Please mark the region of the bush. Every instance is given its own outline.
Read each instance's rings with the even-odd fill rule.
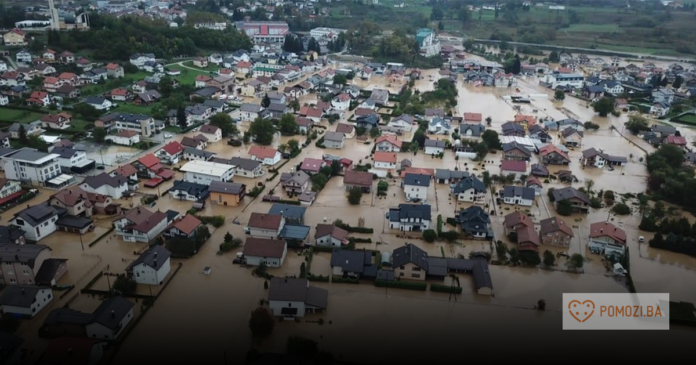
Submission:
[[[352,205],[358,205],[360,204],[363,193],[361,188],[357,186],[355,186],[349,190],[348,199],[349,203]]]
[[[134,293],[137,288],[137,284],[134,279],[128,277],[124,275],[119,275],[113,284],[113,288],[115,291],[127,294]]]
[[[210,224],[214,226],[215,228],[219,228],[225,224],[225,216],[197,216],[198,220],[199,218],[203,224]]]
[[[265,185],[261,185],[263,186],[256,186],[248,192],[247,191],[247,195],[255,198],[263,192],[265,188]]]
[[[346,278],[334,276],[331,281],[334,283],[343,283],[358,284],[361,282],[357,279]]]
[[[361,238],[349,237],[349,242],[352,243],[372,243],[372,242],[371,238]]]
[[[462,288],[457,286],[458,287],[447,286],[449,285],[435,284],[431,284],[430,287],[430,291],[435,292],[450,293],[461,294],[462,292]]]
[[[377,280],[374,282],[376,287],[381,287],[396,288],[403,289],[421,291],[426,291],[428,284],[426,283],[415,282],[399,281],[393,281]]]
[[[365,227],[353,227],[349,225],[339,221],[340,222],[334,222],[334,225],[347,231],[351,233],[374,233],[374,232],[373,228]]]
[[[612,209],[613,212],[618,215],[627,215],[631,213],[631,208],[625,204],[621,203],[615,205]]]
[[[456,227],[458,225],[458,221],[457,223],[456,219],[449,217],[450,218],[446,218],[446,223],[448,224]]]
[[[430,242],[431,243],[435,241],[437,237],[437,235],[435,231],[431,229],[430,229],[423,231],[423,237],[426,242]]]
[[[329,276],[317,275],[310,274],[306,276],[309,281],[324,282],[329,282],[330,279]]]
[[[442,239],[448,240],[446,241],[452,242],[458,239],[460,235],[459,234],[458,232],[454,231],[444,231],[439,234],[439,237]]]

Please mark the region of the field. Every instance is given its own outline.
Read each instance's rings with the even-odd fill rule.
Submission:
[[[24,110],[19,110],[2,108],[0,111],[0,120],[7,121],[17,122],[22,123],[28,123],[33,122],[40,119],[43,114]]]
[[[673,119],[672,121],[679,123],[692,125],[696,125],[696,114],[687,114],[677,119]]]
[[[150,114],[151,110],[156,104],[152,104],[149,106],[142,106],[129,103],[120,103],[117,108],[114,109],[114,111],[118,112],[138,114]]]
[[[131,84],[135,82],[143,79],[152,74],[142,71],[136,73],[130,74],[125,74],[124,78],[116,79],[110,79],[106,82],[102,84],[98,84],[86,86],[83,88],[81,90],[83,96],[89,96],[101,94],[112,90],[120,87],[129,88]]]
[[[176,67],[176,65],[171,68],[175,68],[182,72],[178,75],[172,77],[176,79],[182,84],[194,84],[195,80],[198,75],[207,75],[212,77],[210,71],[206,71],[201,69],[200,71],[189,69],[182,67]],[[214,70],[218,70],[217,66]]]
[[[682,36],[696,32],[696,17],[694,12],[675,10],[667,12],[660,9],[650,10],[641,9],[635,5],[630,8],[625,8],[625,2],[608,0],[593,6],[566,6],[566,10],[551,10],[546,7],[533,6],[529,11],[516,11],[517,21],[506,20],[501,10],[497,19],[493,10],[474,10],[466,24],[456,18],[455,14],[445,12],[445,18],[441,20],[445,32],[457,36],[465,36],[481,39],[501,39],[529,43],[539,43],[573,47],[606,49],[618,51],[670,56],[691,55],[696,54],[696,38]],[[350,2],[331,3],[325,4],[331,11],[327,23],[340,28],[350,28],[363,19],[375,22],[384,30],[404,29],[412,31],[430,21],[429,26],[437,29],[437,24],[429,19],[433,8],[418,0],[382,0],[379,5],[363,5]],[[346,17],[343,12],[347,7],[352,13]],[[394,7],[402,2],[405,7]]]

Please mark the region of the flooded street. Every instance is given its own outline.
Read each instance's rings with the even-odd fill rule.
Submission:
[[[324,324],[287,321],[278,323],[271,338],[253,343],[248,325],[250,312],[268,295],[263,279],[252,276],[252,269],[231,264],[240,248],[218,256],[218,248],[228,231],[236,238],[245,239],[244,228],[252,212],[267,213],[272,204],[247,196],[238,208],[208,205],[199,213],[203,216],[225,215],[225,225],[217,229],[210,227],[212,236],[192,259],[172,260],[172,271],[182,262],[181,269],[123,343],[114,363],[163,363],[171,359],[199,363],[201,358],[239,364],[250,347],[275,352],[284,351],[287,335],[296,334],[318,340],[320,349],[344,360],[389,363],[414,361],[419,355],[402,349],[416,346],[443,349],[443,354],[460,353],[461,346],[491,346],[491,336],[501,343],[518,343],[519,332],[509,329],[521,325],[560,343],[583,339],[579,333],[561,330],[562,293],[628,293],[627,285],[608,274],[601,257],[588,252],[589,224],[609,220],[626,231],[631,257],[631,274],[638,292],[669,292],[673,301],[696,302],[696,293],[688,283],[696,281],[696,258],[649,248],[647,242],[653,236],[637,229],[640,219],[636,206],[630,216],[616,216],[605,209],[592,210],[588,215],[575,214],[562,219],[572,228],[575,236],[567,248],[541,246],[542,251],[580,253],[586,257],[583,274],[566,272],[563,257],[554,270],[490,265],[495,297],[477,295],[470,275],[459,274],[463,291],[454,301],[448,294],[379,288],[367,281],[360,284],[310,283],[329,290],[328,308],[325,314],[307,316],[308,321],[324,320]],[[571,184],[578,189],[590,178],[594,183],[593,191],[610,190],[623,194],[644,192],[647,173],[644,158],[649,147],[635,137],[621,137],[627,116],[599,118],[585,102],[569,96],[562,102],[554,102],[548,90],[541,89],[536,78],[522,79],[511,89],[476,87],[462,82],[460,77],[458,115],[475,111],[493,119],[489,129],[499,131],[502,124],[515,118],[516,110],[502,97],[512,95],[548,94],[549,98],[536,98],[521,107],[521,113],[558,119],[570,117],[599,124],[599,131],[587,131],[580,147],[569,152],[570,166],[550,166],[551,171],[570,169],[580,182]],[[386,253],[412,242],[434,257],[467,257],[473,251],[494,252],[489,241],[425,242],[419,233],[403,234],[389,229],[385,217],[388,209],[406,201],[399,177],[390,179],[386,197],[376,197],[376,181],[370,194],[364,194],[359,205],[349,205],[342,176],[332,177],[307,210],[304,224],[312,227],[307,241],[313,242],[316,225],[339,220],[356,227],[361,218],[374,234],[350,234],[354,237],[370,238],[373,243],[357,243],[357,247]],[[53,248],[53,258],[68,258],[68,272],[58,284],[76,284],[76,288],[62,299],[56,291],[56,300],[33,320],[24,321],[17,334],[26,338],[26,347],[37,351],[26,360],[35,360],[47,341],[34,336],[51,309],[63,306],[103,268],[112,273],[123,273],[126,266],[145,248],[145,244],[124,242],[112,232],[90,247],[91,243],[110,229],[113,217],[95,217],[96,230],[81,237],[58,231],[40,242]],[[397,165],[405,158],[416,168],[465,170],[480,176],[484,170],[499,174],[502,152],[487,155],[485,163],[455,158],[451,152],[438,160],[419,151],[416,155],[408,152],[398,153]],[[326,153],[350,158],[355,165],[371,163],[372,138],[367,143],[348,138],[342,151],[318,148],[313,141],[279,171],[289,172],[306,157],[319,158]],[[438,215],[446,219],[472,204],[456,202],[446,185],[431,183],[427,200],[432,207],[433,225]],[[580,167],[581,151],[591,147],[630,159],[627,165],[612,171]],[[116,167],[142,151],[123,147],[110,147],[101,151],[95,146],[85,146],[91,159]],[[535,223],[557,214],[545,190],[569,185],[556,182],[544,183],[544,192],[529,209]],[[490,192],[485,203],[497,214],[490,217],[496,238],[509,243],[502,228],[503,216],[515,210],[514,205],[494,205]],[[290,248],[282,267],[267,270],[274,276],[299,275],[304,256]],[[246,184],[248,190],[259,183],[267,184],[263,196],[273,189],[283,197],[278,176],[267,182],[272,175],[265,166],[266,175],[255,179],[235,177],[233,181]],[[250,144],[232,148],[222,140],[205,148],[223,158],[246,157]],[[352,80],[360,88],[383,87],[396,94],[404,82],[377,76],[368,81]],[[314,253],[311,265],[312,275],[330,275],[330,253]],[[150,209],[188,211],[193,202],[175,200],[165,195]],[[694,331],[678,327],[662,336],[678,344],[693,339]],[[98,304],[96,299],[82,293],[69,307],[91,312]],[[138,192],[162,194],[184,175],[177,171],[175,178],[154,189],[140,188]],[[437,75],[438,70],[423,70],[424,77],[415,84],[420,91],[432,89],[431,75]],[[305,136],[285,137],[277,134],[272,146],[277,147],[293,138],[303,144]],[[3,222],[8,222],[26,203],[0,214]],[[94,289],[107,290],[112,283],[104,276],[94,284]],[[140,205],[140,196],[119,201],[124,208]],[[41,189],[41,194],[28,203],[35,204],[46,200],[53,191]],[[547,302],[547,312],[532,310],[540,298]],[[462,336],[462,331],[475,330],[490,337]],[[140,285],[137,293],[149,295],[150,288]],[[203,275],[204,267],[212,267],[211,275]],[[248,130],[248,123],[240,123],[241,132]],[[329,132],[337,128],[323,121]],[[638,236],[645,236],[645,243],[639,245]],[[153,294],[159,293],[162,287],[152,287]],[[611,340],[610,333],[596,337]],[[351,112],[343,116],[342,123],[351,117]],[[691,129],[682,135],[696,136]],[[537,163],[539,156],[533,155],[531,163]],[[167,351],[154,351],[162,345]],[[424,335],[416,331],[427,327]],[[445,224],[445,230],[456,229]]]

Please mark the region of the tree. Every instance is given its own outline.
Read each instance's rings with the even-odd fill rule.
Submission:
[[[488,148],[496,150],[497,149],[502,149],[498,133],[494,130],[490,129],[486,129],[483,133],[481,137],[482,139],[486,144]]]
[[[517,75],[518,74],[521,72],[521,62],[520,58],[518,54],[516,54],[514,58],[513,64],[512,67],[512,73]]]
[[[545,311],[546,305],[546,303],[544,299],[540,299],[537,303],[537,309],[541,311]],[[548,252],[547,250],[546,252]]]
[[[99,143],[103,143],[104,142],[107,135],[106,129],[102,127],[95,127],[93,131],[93,137],[95,141]]]
[[[641,116],[637,115],[630,115],[628,122],[625,123],[626,128],[633,134],[638,134],[642,131],[646,131],[650,129],[649,123],[647,119]]]
[[[300,110],[301,106],[298,99],[293,99],[289,102],[288,106],[293,109],[294,112],[296,112]]]
[[[333,83],[336,85],[340,85],[342,86],[347,84],[347,79],[345,75],[337,74],[333,77]]]
[[[188,126],[186,113],[183,105],[182,105],[177,108],[177,124],[178,124],[180,128],[184,129]]]
[[[236,125],[230,116],[226,113],[220,113],[213,115],[210,119],[210,125],[216,126],[221,129],[222,137],[235,136],[239,134],[239,131]]]
[[[312,191],[317,192],[321,191],[325,186],[328,181],[328,176],[325,175],[321,173],[317,173],[319,174],[312,175],[310,179],[312,183]]]
[[[561,101],[565,99],[565,94],[563,90],[559,89],[558,88],[555,92],[554,96],[555,100]]]
[[[443,19],[444,15],[444,11],[439,7],[433,7],[432,11],[431,12],[431,20],[439,20]]]
[[[443,31],[445,28],[444,23],[441,21],[439,21],[438,24],[438,30]]]
[[[431,243],[435,241],[437,237],[437,232],[436,234],[435,230],[430,229],[423,231],[423,237],[426,242],[430,242]]]
[[[484,141],[481,142],[476,144],[473,148],[477,155],[477,158],[482,161],[488,153],[489,151],[487,143]]]
[[[282,135],[287,136],[292,136],[296,135],[299,131],[299,127],[295,121],[295,117],[291,114],[283,114],[279,122],[279,130]]]
[[[119,275],[115,281],[113,285],[113,289],[117,292],[128,294],[135,292],[137,288],[137,284],[134,279],[131,278],[124,275]]]
[[[675,89],[679,89],[683,83],[684,80],[683,79],[681,76],[676,76],[676,77],[673,83],[672,82],[672,87]]]
[[[174,90],[171,77],[167,76],[161,78],[158,85],[159,92],[165,97],[168,97],[172,92]]]
[[[348,199],[349,203],[352,205],[359,205],[362,197],[362,190],[359,186],[354,186],[349,190]]]
[[[298,141],[295,139],[291,139],[287,142],[287,146],[291,154],[299,149],[299,141]]]
[[[568,265],[572,268],[578,269],[583,267],[584,263],[584,257],[580,254],[576,253],[571,256],[568,262]]]
[[[618,215],[627,215],[631,213],[631,208],[627,205],[623,203],[619,203],[613,206],[612,210],[613,212]]]
[[[491,126],[492,122],[492,118],[490,116],[485,119],[487,126]]]
[[[267,93],[266,93],[263,98],[261,104],[262,107],[267,108],[270,106],[271,102],[270,98]]]
[[[592,190],[595,184],[595,182],[591,179],[586,179],[585,182],[585,186],[586,190],[589,195],[592,195]]]
[[[566,216],[570,216],[572,213],[572,204],[569,199],[565,199],[558,202],[557,203],[557,213],[560,215]]]
[[[496,4],[495,9],[494,18],[497,19],[498,19],[499,15],[499,9],[497,5]]]
[[[269,310],[263,307],[259,307],[251,312],[251,316],[249,322],[249,327],[252,331],[252,335],[257,338],[266,337],[271,334],[275,325],[275,321],[272,315]]]
[[[26,145],[26,144],[28,140],[26,132],[26,130],[23,124],[20,124],[19,130],[18,132],[19,136],[19,140],[22,144]]]
[[[594,103],[593,107],[595,112],[596,112],[602,117],[606,117],[610,113],[614,111],[615,102],[614,102],[613,98],[603,97],[598,101]]]
[[[369,133],[371,138],[376,138],[380,136],[381,134],[381,130],[377,127],[376,126],[371,128]]]
[[[250,125],[248,132],[253,138],[255,142],[261,145],[270,145],[273,141],[276,130],[275,126],[273,124],[270,120],[259,117],[253,121]]]
[[[471,14],[467,6],[462,6],[457,12],[459,20],[461,21],[462,25],[464,25],[470,20],[471,16]]]
[[[233,237],[230,233],[229,231],[225,234],[224,239],[224,243],[231,243],[233,239]]]
[[[556,63],[560,61],[559,53],[555,50],[550,52],[548,57],[550,62],[552,62]]]
[[[547,250],[545,250],[543,254],[543,260],[544,266],[549,267],[551,267],[555,266],[555,256],[551,251]]]

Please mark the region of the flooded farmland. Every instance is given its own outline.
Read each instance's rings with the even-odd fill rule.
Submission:
[[[608,274],[601,257],[587,250],[589,223],[609,220],[626,231],[631,255],[631,273],[638,292],[669,292],[672,300],[696,302],[696,292],[687,284],[696,280],[696,258],[651,248],[637,241],[642,234],[648,242],[652,235],[638,231],[639,213],[618,217],[604,209],[562,218],[573,228],[574,237],[569,248],[541,247],[555,252],[582,253],[586,258],[584,274],[566,272],[563,258],[555,271],[491,265],[495,297],[477,296],[470,276],[461,274],[462,294],[451,300],[448,294],[377,288],[367,281],[358,285],[314,282],[310,284],[330,290],[327,313],[308,317],[309,322],[323,319],[325,324],[286,321],[278,323],[271,338],[254,343],[248,326],[249,314],[267,295],[263,279],[252,276],[252,269],[231,264],[237,253],[216,254],[226,232],[243,239],[245,227],[252,212],[267,212],[272,204],[248,197],[240,207],[224,207],[207,204],[201,215],[225,215],[225,226],[211,230],[212,237],[191,260],[173,260],[172,267],[182,263],[180,271],[128,337],[116,357],[116,363],[148,362],[163,363],[172,359],[198,363],[202,357],[239,364],[250,347],[276,352],[284,350],[287,335],[297,334],[318,340],[320,348],[348,361],[393,362],[414,361],[420,354],[402,349],[426,345],[454,353],[464,346],[485,347],[487,339],[464,336],[475,329],[504,343],[516,343],[520,333],[509,328],[523,325],[560,343],[579,339],[578,334],[561,331],[562,292],[628,292],[626,285]],[[637,193],[645,191],[646,167],[640,159],[646,155],[640,140],[619,135],[627,116],[600,118],[580,100],[569,96],[561,103],[538,97],[520,111],[540,117],[565,118],[571,116],[600,125],[600,130],[587,132],[581,147],[569,152],[572,163],[567,167],[578,177],[577,188],[591,178],[595,190],[612,190],[618,193]],[[364,193],[360,205],[348,204],[342,177],[332,177],[305,215],[305,224],[312,227],[338,219],[355,226],[362,219],[375,233],[351,235],[372,240],[356,247],[388,253],[408,242],[416,244],[431,256],[466,257],[472,251],[493,251],[490,242],[472,241],[427,243],[416,233],[403,235],[389,229],[385,217],[388,209],[405,201],[400,178],[390,179],[386,198]],[[68,272],[58,284],[74,284],[80,289],[100,270],[121,273],[146,245],[125,242],[111,233],[92,246],[88,245],[110,228],[112,217],[96,217],[96,230],[81,237],[58,231],[40,242],[53,248],[53,257],[68,258]],[[477,88],[459,81],[459,113],[479,112],[492,118],[491,128],[499,131],[502,124],[513,119],[517,111],[502,97],[518,93],[512,89]],[[460,169],[480,175],[485,170],[498,175],[502,153],[489,154],[484,164],[454,157],[450,152],[438,160],[421,153],[400,153],[397,160],[410,159],[413,167]],[[357,163],[369,163],[373,143],[348,139],[343,150],[320,149],[312,142],[280,172],[287,172],[307,157],[320,158],[325,152],[346,157]],[[584,148],[602,148],[608,153],[629,157],[629,164],[614,171],[583,168],[577,163]],[[427,196],[434,216],[451,217],[471,204],[455,202],[445,184],[431,184]],[[26,346],[39,352],[47,341],[33,337],[49,310],[20,326],[19,335],[29,338]],[[290,248],[282,268],[268,270],[273,276],[298,275],[305,255]],[[104,155],[107,165],[122,164],[135,150],[111,147],[108,151],[90,152],[97,161]],[[247,156],[249,145],[233,147],[222,141],[206,148],[224,158]],[[496,236],[507,242],[502,231],[503,216],[516,208],[495,205],[490,194],[485,201],[498,213],[491,217]],[[557,215],[544,193],[530,209],[535,221]],[[314,253],[310,270],[317,276],[331,273],[329,253]],[[187,211],[193,203],[176,200],[164,195],[152,209]],[[538,87],[538,79],[517,80],[520,95],[550,93]],[[257,179],[234,178],[250,187],[260,182],[279,193],[279,176],[268,182],[269,172]],[[401,87],[396,81],[377,78],[366,83],[355,79],[357,86],[387,87],[394,93]],[[663,336],[677,344],[693,338],[693,331],[678,327]],[[94,299],[82,294],[70,307],[88,312],[95,307]],[[430,77],[438,70],[427,70],[415,87],[424,92],[433,86]],[[304,136],[288,137],[277,135],[272,145],[276,147],[293,138],[304,142]],[[171,180],[155,189],[139,189],[144,193],[164,193],[172,184]],[[112,284],[103,276],[94,286],[103,291]],[[533,309],[539,299],[547,301],[547,311],[542,313]],[[119,201],[126,208],[140,204],[138,197]],[[24,206],[1,213],[4,223]],[[42,189],[42,193],[31,204],[45,200],[52,191]],[[64,305],[70,296],[53,302],[51,309]],[[544,188],[568,186],[549,181]],[[427,327],[426,342],[417,332]],[[211,275],[203,275],[205,266],[212,269]],[[164,346],[167,351],[154,351],[154,346]],[[146,295],[149,288],[140,287],[138,292]],[[248,123],[241,123],[240,130],[247,130]],[[314,228],[307,239],[314,240]],[[336,128],[324,122],[330,131]],[[175,180],[183,176],[177,171]]]

